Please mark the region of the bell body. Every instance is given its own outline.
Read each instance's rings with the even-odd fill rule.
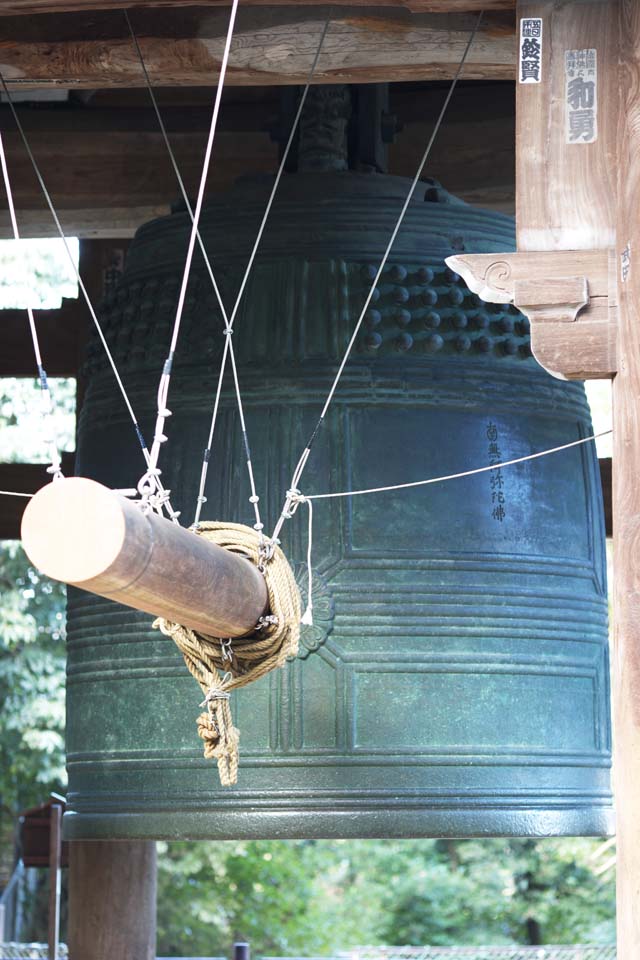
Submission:
[[[69,591],[68,733],[69,795],[65,826],[69,838],[264,838],[604,834],[612,829],[604,531],[595,448],[588,444],[548,457],[451,482],[374,495],[316,502],[314,521],[314,624],[303,629],[299,658],[233,696],[234,719],[241,732],[239,782],[233,789],[219,787],[215,766],[203,759],[195,727],[201,695],[170,639],[151,629],[151,618],[88,594]],[[582,384],[554,381],[530,357],[527,322],[513,307],[482,304],[443,263],[453,251],[490,252],[513,249],[513,223],[504,216],[471,208],[430,187],[412,202],[304,474],[301,490],[307,494],[373,487],[422,479],[515,458],[587,436],[592,430]],[[295,464],[313,428],[409,186],[407,180],[372,174],[304,173],[284,179],[234,325],[234,341],[260,503],[267,533],[279,514]],[[190,226],[187,214],[179,213],[143,226],[132,243],[124,276],[103,307],[105,329],[144,432],[151,439],[157,383],[168,346]],[[202,260],[195,257],[169,399],[168,441],[161,451],[162,475],[185,525],[192,522],[223,342],[222,323]],[[112,486],[131,487],[145,470],[139,448],[99,346],[93,343],[79,433],[78,472]],[[200,227],[229,312],[266,202],[269,184],[254,182],[209,205]],[[203,518],[254,523],[231,379],[227,377],[211,455]],[[305,599],[306,507],[301,507],[282,532],[282,545],[297,571]]]

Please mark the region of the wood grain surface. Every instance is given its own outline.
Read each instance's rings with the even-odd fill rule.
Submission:
[[[620,48],[621,52],[619,133],[617,250],[619,264],[625,248],[630,247],[629,270],[623,283],[619,273],[619,355],[618,372],[613,384],[614,416],[613,483],[614,543],[614,635],[612,665],[612,697],[614,716],[614,770],[617,805],[617,936],[618,960],[637,960],[640,941],[640,817],[637,812],[640,795],[640,258],[640,221],[638,217],[640,190],[640,5],[634,0],[620,0]]]
[[[366,82],[451,78],[456,70],[477,17],[470,13],[443,14],[414,13],[402,8],[356,7],[257,6],[239,9],[226,79],[226,85],[304,84],[327,18],[330,24],[313,82],[317,83]],[[0,48],[0,70],[13,89],[136,87],[145,83],[121,10],[87,14],[76,13],[4,18]],[[134,11],[132,18],[153,85],[211,86],[217,83],[229,15],[225,9],[189,7]],[[510,13],[488,12],[483,21],[465,65],[464,77],[512,79],[515,68],[514,22]]]
[[[47,484],[29,502],[23,515],[21,528],[23,547],[34,566],[47,576],[212,636],[239,637],[252,630],[268,606],[265,579],[249,561],[206,541],[192,532],[152,512],[146,514],[135,504],[100,484],[84,478],[73,477]]]
[[[567,3],[556,0],[521,0],[518,5],[518,17],[542,17],[544,22],[542,48],[542,82],[538,84],[517,83],[516,178],[526,186],[517,194],[517,250],[605,249],[613,245],[615,234],[615,184],[617,27],[616,18],[611,16],[612,4],[606,0],[573,0]],[[569,49],[596,49],[598,74],[598,135],[595,143],[567,143],[565,133],[565,51]]]

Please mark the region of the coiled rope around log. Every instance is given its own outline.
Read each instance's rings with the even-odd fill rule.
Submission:
[[[269,615],[249,634],[232,640],[205,635],[159,617],[152,625],[172,638],[182,653],[188,669],[200,685],[205,697],[202,705],[207,708],[197,719],[198,734],[203,739],[205,759],[216,759],[222,786],[230,786],[237,782],[239,731],[233,725],[229,700],[231,691],[259,679],[297,654],[300,630],[301,610],[300,594],[291,568],[282,550],[276,545],[270,558],[265,563],[260,551],[260,537],[256,531],[246,525],[218,522],[202,522],[196,532],[217,545],[244,557],[263,570],[269,599]]]

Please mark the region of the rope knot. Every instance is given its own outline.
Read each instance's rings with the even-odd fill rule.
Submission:
[[[301,504],[307,502],[307,498],[301,493],[299,489],[292,487],[286,492],[286,501],[283,510],[283,516],[287,519],[291,519]]]
[[[198,705],[201,707],[206,707],[218,701],[228,701],[230,698],[230,693],[219,686],[211,686],[207,692],[203,701]]]
[[[282,667],[286,661],[297,653],[300,629],[300,596],[291,568],[276,541],[266,539],[247,526],[228,523],[202,522],[196,532],[219,546],[245,557],[256,566],[262,566],[268,593],[269,609],[250,634],[234,639],[204,635],[178,624],[159,619],[153,625],[173,639],[183,656],[187,667],[200,686],[204,695],[200,708],[206,708],[197,719],[198,734],[204,742],[204,756],[216,760],[222,785],[227,786],[236,783],[239,755],[239,732],[233,725],[230,703],[230,691],[259,679],[277,667]]]

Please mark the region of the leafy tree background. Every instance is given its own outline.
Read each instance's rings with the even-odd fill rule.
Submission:
[[[0,309],[27,307],[53,309],[59,307],[63,298],[77,298],[77,280],[62,242],[57,238],[45,239],[24,239],[19,241],[7,240],[0,241]],[[79,246],[77,238],[68,238],[69,247],[77,266]]]
[[[585,839],[523,840],[486,840],[278,841],[159,843],[158,954],[166,956],[227,956],[234,939],[249,940],[256,955],[327,956],[356,945],[568,943],[612,943],[614,939],[614,888],[612,870],[600,873],[602,841]],[[64,588],[45,579],[32,569],[17,542],[0,542],[0,887],[8,876],[14,852],[12,837],[17,812],[46,798],[51,790],[64,792]],[[38,394],[36,381],[0,379],[0,461],[43,462]],[[5,246],[0,244],[0,306],[23,306],[27,294],[33,306],[51,302],[33,280],[46,284],[59,275],[65,252],[46,250],[33,269]],[[52,382],[61,449],[74,449],[74,384],[70,381]],[[65,287],[65,295],[74,295],[72,287]]]
[[[410,840],[384,841],[303,841],[160,844],[158,918],[160,955],[225,955],[234,939],[249,940],[257,953],[275,956],[323,956],[358,945],[476,945],[615,942],[613,877],[598,878],[593,857],[603,842],[583,839],[541,840],[485,840],[464,841]]]

